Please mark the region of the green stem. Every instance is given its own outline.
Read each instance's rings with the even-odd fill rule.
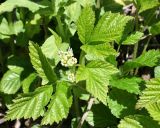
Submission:
[[[147,42],[144,46],[144,48],[142,52],[142,54],[146,52],[147,48],[152,37],[150,36],[149,35]]]
[[[58,23],[58,29],[64,41],[67,41],[65,40],[69,41],[66,39],[65,34],[63,27],[63,25],[61,21],[61,19],[59,15],[58,16],[57,14],[56,19]]]
[[[138,47],[138,42],[137,42],[134,47],[133,59],[135,59],[137,57]],[[136,24],[135,22],[136,26],[136,30],[134,31],[137,31],[139,27],[138,24],[138,12],[136,12],[135,20]]]
[[[0,47],[0,63],[2,67],[2,74],[4,71],[4,65],[3,60],[2,49]]]
[[[14,40],[12,36],[11,38],[10,45],[12,54],[15,55],[15,49]]]
[[[96,7],[98,9],[100,9],[100,4],[101,0],[97,0]]]
[[[134,60],[137,56],[138,48],[138,42],[137,42],[134,47],[133,58]],[[139,29],[138,20],[138,10],[136,11],[135,20],[136,27],[135,31],[137,31]],[[136,75],[138,72],[137,68],[134,73],[133,72],[132,70],[131,74],[132,74]]]
[[[79,101],[77,96],[75,94],[74,96],[74,105],[77,119],[77,122],[79,122],[81,115],[80,114]],[[81,52],[79,62],[80,65],[85,65],[85,54],[82,50]]]
[[[118,52],[119,52],[121,45],[118,45],[117,53]]]
[[[74,106],[77,120],[77,122],[79,122],[81,115],[80,114],[79,101],[78,97],[74,94]]]
[[[149,36],[149,37],[146,44],[145,44],[144,48],[142,52],[142,54],[146,52],[148,45],[151,39],[151,36]],[[136,75],[138,72],[139,68],[136,68],[135,71],[134,75]]]
[[[80,55],[79,64],[84,65],[85,65],[85,52],[83,51],[81,51]]]
[[[43,27],[44,33],[45,35],[44,34],[45,39],[48,37],[47,28],[45,17],[43,19]]]

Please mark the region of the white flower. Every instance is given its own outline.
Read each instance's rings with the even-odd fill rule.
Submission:
[[[68,79],[69,81],[74,82],[75,82],[76,78],[75,79],[75,74],[69,71],[68,73],[67,71]]]
[[[68,66],[72,66],[76,64],[77,63],[77,59],[73,57],[72,57],[70,58],[69,58],[67,62]]]
[[[67,52],[68,52],[67,56],[69,57],[73,57],[73,52],[72,48],[69,48]]]
[[[66,67],[70,67],[76,64],[77,63],[77,59],[73,57],[73,52],[72,48],[68,48],[67,52],[59,51],[58,54],[61,60],[61,65]]]

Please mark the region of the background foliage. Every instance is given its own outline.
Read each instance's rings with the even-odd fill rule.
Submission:
[[[5,128],[16,127],[35,128],[64,127],[79,128],[83,127],[108,128],[160,128],[160,60],[159,42],[160,38],[160,0],[31,0],[4,0],[0,2],[0,127]]]

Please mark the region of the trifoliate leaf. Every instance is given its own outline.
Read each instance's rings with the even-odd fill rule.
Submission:
[[[146,83],[146,88],[143,92],[142,90],[142,95],[141,95],[139,100],[138,101],[136,105],[136,108],[140,108],[145,107],[149,104],[151,104],[155,102],[159,102],[160,100],[159,101],[160,95],[160,79],[158,78],[154,78],[156,79],[152,79]]]
[[[9,70],[4,74],[1,80],[0,89],[0,91],[8,94],[14,94],[18,91],[21,86],[21,82],[20,78],[21,72],[24,70],[19,70],[19,67],[18,69],[18,70],[17,70],[14,68],[16,71],[16,72]]]
[[[53,70],[50,64],[45,56],[42,52],[38,45],[30,42],[29,45],[29,49],[30,53],[29,53],[31,61],[32,64],[35,69],[38,73],[40,77],[41,77],[43,81],[42,80],[42,84],[45,84],[49,82],[55,82],[57,78],[56,79],[56,75]]]
[[[138,94],[140,93],[139,85],[138,85],[142,80],[139,78],[134,77],[130,78],[120,78],[122,79],[115,78],[111,79],[110,84],[110,85],[119,89],[125,90],[129,92],[129,93],[133,93]]]
[[[117,54],[117,52],[109,45],[111,44],[106,43],[105,44],[93,45],[84,45],[80,48],[84,51],[85,51],[86,55],[84,56],[89,60],[101,60],[105,61],[104,60],[111,55],[112,55],[116,56]]]
[[[117,13],[114,13],[106,12],[101,18],[98,22],[98,23],[94,29],[91,37],[90,42],[95,42],[99,41],[106,42],[110,42],[114,41],[118,42],[122,39],[125,34],[124,35],[124,31],[126,31],[126,28],[127,23],[133,19],[132,17],[121,15]],[[129,29],[128,27],[127,29],[128,29],[127,32],[128,34]],[[132,28],[131,25],[130,28]]]
[[[34,12],[40,9],[41,8],[45,8],[45,6],[40,5],[29,0],[22,0],[24,1],[20,0],[8,0],[4,2],[0,5],[0,14],[4,13],[5,12],[11,12],[14,8],[19,7],[23,7],[27,8],[31,11]]]
[[[112,65],[109,63],[102,61],[90,61],[92,62],[88,63],[86,67],[82,66],[80,66],[77,72],[76,77],[76,82],[83,81],[81,80],[86,80],[86,87],[87,91],[91,93],[94,97],[98,98],[99,100],[105,104],[106,104],[106,101],[108,89],[109,80],[111,75],[116,73],[118,72],[117,68]]]
[[[54,123],[55,122],[57,123],[63,119],[66,118],[69,112],[69,110],[72,104],[72,98],[68,83],[64,82],[59,82],[57,85],[56,93],[52,96],[52,100],[50,102],[48,106],[48,109],[44,116],[44,118],[42,120],[41,124],[46,125],[46,124],[50,124],[50,125]]]
[[[88,6],[83,9],[81,14],[77,22],[77,28],[80,41],[84,44],[89,43],[92,33],[94,27],[95,19],[95,15],[91,7]]]
[[[142,54],[142,55],[135,59],[131,61],[126,62],[122,67],[121,66],[122,71],[126,72],[132,69],[145,66],[151,67],[155,66],[158,61],[158,58],[160,58],[160,54],[159,50],[149,50],[149,51]]]
[[[52,85],[46,85],[38,88],[33,92],[28,93],[24,94],[23,94],[19,96],[15,99],[13,100],[13,104],[9,105],[6,117],[7,120],[11,120],[23,118],[25,119],[29,118],[33,118],[34,120],[38,118],[39,116],[43,116],[45,107],[48,103],[51,97],[53,90],[53,89]]]
[[[132,45],[136,43],[140,40],[143,35],[143,33],[137,31],[136,33],[130,35],[126,38],[127,39],[123,41],[122,44],[125,45]]]

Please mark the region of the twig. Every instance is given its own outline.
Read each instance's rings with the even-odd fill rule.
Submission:
[[[92,106],[94,102],[94,98],[93,97],[89,97],[91,98],[89,99],[87,108],[85,112],[81,118],[81,119],[77,127],[77,128],[81,128],[88,115],[89,111],[90,111]]]
[[[20,128],[21,127],[21,123],[20,120],[16,120],[16,122],[14,128]]]
[[[1,120],[0,118],[0,124],[2,124],[6,121],[3,117]]]

